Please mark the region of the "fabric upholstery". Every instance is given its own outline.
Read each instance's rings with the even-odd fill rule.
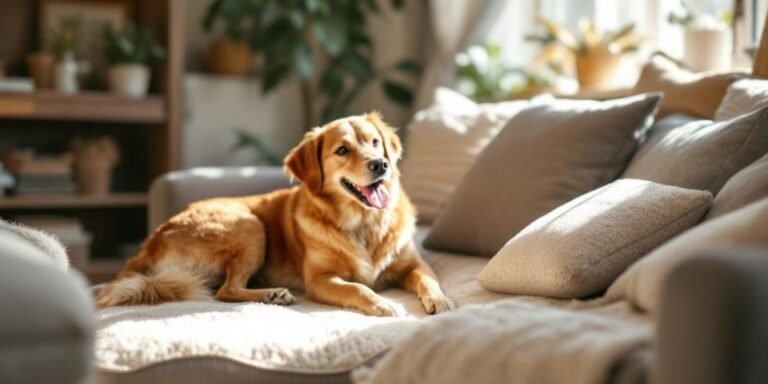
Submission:
[[[663,284],[672,270],[683,262],[695,257],[699,252],[717,246],[768,246],[768,226],[764,225],[768,222],[768,199],[763,199],[738,210],[701,224],[680,235],[657,249],[634,264],[611,285],[606,294],[608,300],[627,299],[642,310],[652,313],[657,312]]]
[[[515,114],[530,104],[528,101],[516,101],[494,104],[478,104],[456,92],[445,88],[437,88],[434,105],[417,113],[406,131],[404,158],[400,166],[403,186],[410,199],[417,209],[419,222],[425,224],[433,222],[444,208],[456,187],[477,156]]]
[[[2,260],[0,271],[0,346],[0,383],[80,383],[90,368],[94,327],[92,314],[93,308],[89,292],[77,271],[64,272],[61,264],[37,244],[31,242],[14,230],[9,230],[5,222],[0,228],[0,253]],[[48,238],[47,242],[56,241]]]
[[[605,101],[579,100],[555,100],[525,109],[512,118],[496,139],[487,146],[457,188],[444,212],[437,220],[425,243],[426,247],[457,253],[492,256],[511,238],[534,220],[567,201],[616,179],[637,147],[640,136],[650,125],[655,108],[660,96],[655,93]]]
[[[710,220],[738,209],[758,200],[768,197],[768,155],[765,155],[752,164],[743,169],[729,179],[717,195],[710,210],[704,220]]]
[[[711,206],[712,193],[662,185],[640,180],[622,179],[570,201],[535,221],[515,236],[490,261],[477,278],[480,285],[487,289],[510,294],[546,296],[564,298],[582,298],[604,291],[629,265],[659,245],[697,223]]]
[[[694,73],[682,67],[674,61],[663,55],[656,54],[651,57],[649,61],[643,68],[634,89],[637,92],[649,92],[658,91],[664,93],[664,97],[660,104],[659,115],[661,117],[676,113],[686,114],[712,120],[730,84],[746,75],[739,73],[730,73],[714,72]]]
[[[725,121],[762,108],[768,106],[768,81],[760,79],[741,79],[730,85],[721,103],[716,112],[714,120],[718,121]]]
[[[730,177],[768,152],[768,107],[727,121],[713,123],[707,120],[694,121],[680,126],[666,125],[653,131],[648,141],[644,143],[632,159],[622,175],[625,178],[642,179],[691,189],[710,190],[715,196]]]

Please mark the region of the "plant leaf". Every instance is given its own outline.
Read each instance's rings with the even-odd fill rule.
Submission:
[[[311,78],[314,70],[314,65],[311,48],[306,41],[302,41],[293,48],[293,63],[294,67],[301,80],[307,80]]]
[[[267,63],[265,63],[265,69],[263,77],[262,88],[262,92],[266,94],[273,90],[290,72],[290,67],[281,63],[270,63],[267,57]]]
[[[409,105],[413,100],[413,94],[411,90],[405,86],[401,84],[394,82],[390,80],[384,80],[382,84],[385,95],[391,100],[403,106]]]
[[[414,60],[404,59],[399,62],[395,65],[395,69],[402,72],[414,75],[420,75],[422,68],[420,64]]]
[[[393,8],[397,9],[401,9],[402,8],[404,4],[404,0],[391,0],[391,4]]]
[[[326,18],[317,19],[314,26],[315,35],[320,42],[330,54],[334,57],[338,56],[345,48],[347,44],[347,37],[345,27],[345,20],[340,20],[340,17],[332,17]]]
[[[323,73],[323,74],[320,80],[319,89],[321,92],[333,97],[338,96],[341,92],[343,88],[343,79],[340,73],[331,66]]]

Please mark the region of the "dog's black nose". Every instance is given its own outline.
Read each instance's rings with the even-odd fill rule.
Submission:
[[[376,160],[371,160],[368,164],[368,168],[376,175],[383,175],[387,170],[389,166],[388,161],[385,159],[374,159]]]

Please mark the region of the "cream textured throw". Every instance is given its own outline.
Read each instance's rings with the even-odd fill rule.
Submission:
[[[353,380],[359,384],[409,383],[429,384],[470,383],[561,384],[588,384],[608,382],[612,369],[631,352],[647,349],[652,329],[647,322],[616,318],[617,313],[608,316],[600,313],[568,311],[545,306],[519,299],[514,299],[485,305],[471,306],[438,318],[422,327],[405,342],[394,349],[372,368],[362,368],[353,372]],[[629,308],[624,303],[602,311],[629,313]]]

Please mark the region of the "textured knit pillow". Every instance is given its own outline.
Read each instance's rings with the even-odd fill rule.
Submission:
[[[416,205],[420,223],[431,223],[443,209],[454,190],[479,153],[496,135],[511,117],[528,105],[529,101],[516,101],[493,104],[478,104],[460,94],[445,88],[440,88],[436,91],[434,105],[417,113],[406,131],[405,157],[400,167],[402,174],[402,183],[412,202]]]
[[[763,199],[740,209],[699,225],[684,233],[663,245],[633,265],[612,284],[605,295],[609,299],[626,299],[639,308],[653,314],[658,308],[662,284],[671,271],[682,262],[696,256],[701,252],[719,246],[768,246],[768,199]]]
[[[666,241],[697,223],[711,205],[712,193],[668,186],[640,180],[620,179],[601,188],[572,200],[533,222],[514,237],[493,257],[477,278],[478,283],[486,289],[511,294],[545,296],[563,298],[580,298],[596,294],[604,290],[632,263]]]
[[[715,121],[725,121],[762,108],[768,106],[768,81],[757,79],[741,79],[730,85],[721,103],[716,112],[715,117]]]
[[[500,134],[485,149],[457,188],[446,208],[437,220],[424,243],[428,248],[473,255],[492,256],[512,237],[537,218],[570,200],[616,179],[637,147],[639,134],[647,129],[660,96],[655,93],[605,101],[581,100],[554,100],[525,109],[512,118]]]
[[[751,203],[762,199],[768,197],[768,155],[762,156],[762,158],[745,168],[729,179],[717,195],[710,210],[704,220],[707,221],[741,208]]]
[[[659,114],[660,118],[675,113],[680,113],[712,120],[730,84],[746,75],[742,73],[732,73],[712,72],[696,73],[689,71],[673,60],[662,54],[654,54],[643,68],[640,76],[634,88],[635,92],[644,92],[659,91],[664,93],[664,97],[660,105]]]
[[[623,178],[642,179],[691,189],[708,190],[716,195],[730,177],[768,152],[768,107],[759,110],[728,121],[713,123],[707,120],[696,121],[678,126],[671,124],[653,130],[648,141],[641,147],[632,159],[623,174]]]

